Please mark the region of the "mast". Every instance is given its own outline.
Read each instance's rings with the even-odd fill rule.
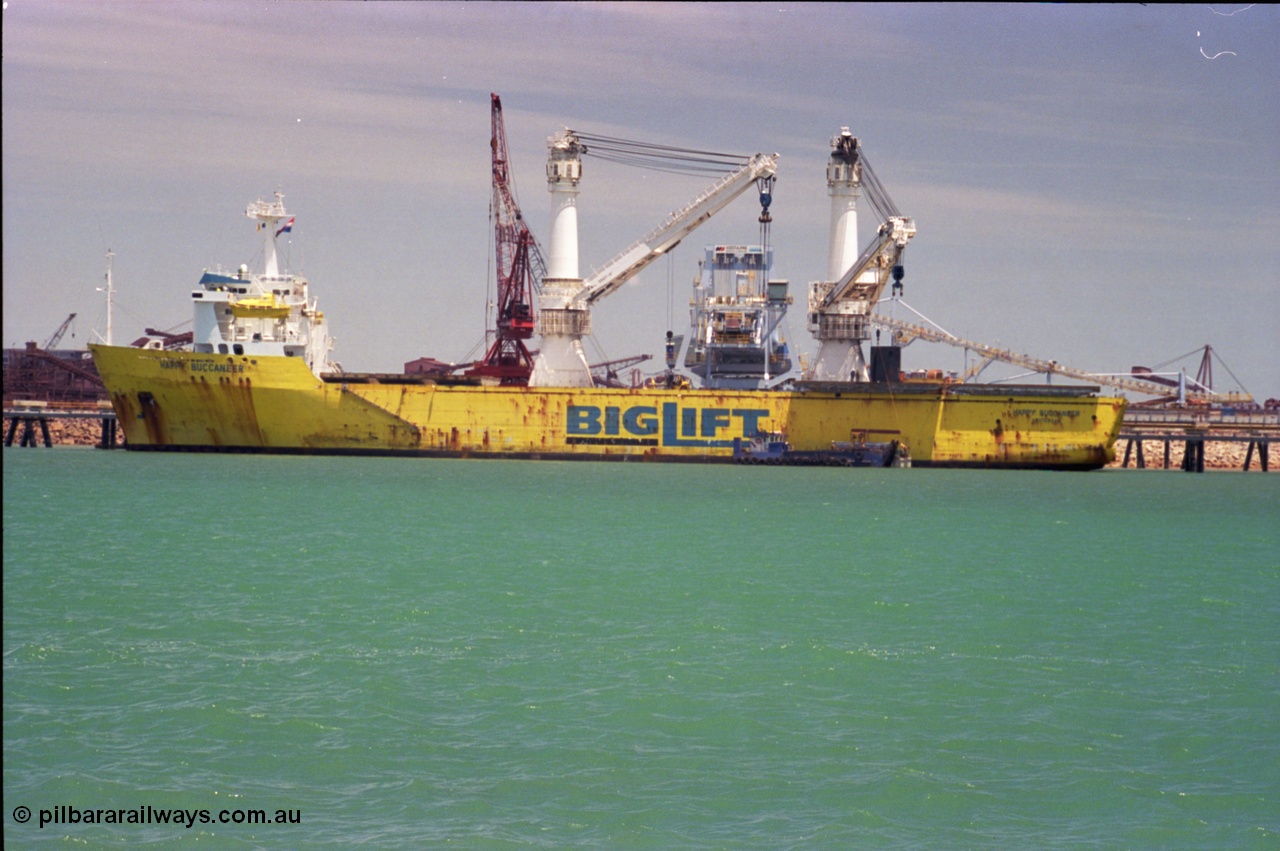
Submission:
[[[260,199],[249,204],[246,210],[246,216],[257,221],[257,228],[263,240],[264,277],[269,279],[279,277],[279,270],[276,240],[281,234],[290,232],[294,219],[288,215],[283,204],[283,195],[279,190],[274,193],[275,200],[270,202]],[[284,220],[283,226],[278,224]]]
[[[105,345],[113,346],[113,299],[114,291],[112,269],[113,252],[109,248],[106,253],[107,267],[105,275],[105,286],[97,290],[104,293],[106,298],[106,330],[104,338]]]
[[[106,253],[106,343],[110,346],[115,346],[114,322],[115,298],[115,285],[111,277],[111,258],[115,257],[115,252],[108,249]]]

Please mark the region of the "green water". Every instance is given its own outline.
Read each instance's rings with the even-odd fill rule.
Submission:
[[[4,840],[7,847],[264,847],[781,849],[792,848],[1280,848],[1280,475],[1112,470],[1086,474],[179,455],[33,449],[4,452]],[[289,810],[297,824],[38,824],[40,811],[102,809]]]

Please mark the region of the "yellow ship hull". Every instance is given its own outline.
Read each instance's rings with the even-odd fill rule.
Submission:
[[[864,431],[866,441],[897,441],[908,448],[913,465],[1073,469],[1096,469],[1110,462],[1126,401],[1049,388],[942,385],[815,385],[788,391],[742,391],[687,389],[531,388],[430,383],[405,376],[343,376],[321,380],[298,358],[233,356],[91,345],[129,448],[158,450],[430,455],[480,457],[701,461],[731,461],[734,438],[750,438],[760,431],[783,432],[794,450],[822,450]]]

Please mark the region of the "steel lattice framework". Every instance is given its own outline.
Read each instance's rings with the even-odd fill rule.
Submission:
[[[492,213],[495,229],[497,310],[495,338],[481,361],[467,371],[467,375],[493,377],[508,385],[526,385],[533,368],[533,358],[525,343],[535,333],[534,293],[546,273],[545,262],[537,242],[521,214],[512,186],[500,97],[491,93],[492,139]]]

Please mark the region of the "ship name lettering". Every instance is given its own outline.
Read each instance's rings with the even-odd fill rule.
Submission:
[[[219,372],[236,374],[245,372],[245,367],[241,365],[209,361],[200,360],[191,362],[191,372]]]
[[[625,408],[617,406],[569,405],[566,412],[566,434],[570,436],[618,436],[623,434],[644,437],[661,435],[663,446],[732,446],[732,437],[752,436],[760,429],[760,421],[769,418],[768,409],[712,408],[682,408],[672,401],[659,407],[654,405],[636,405]],[[724,436],[724,430],[732,433]],[[734,428],[736,419],[739,428]]]
[[[1064,417],[1074,418],[1080,415],[1079,410],[1073,409],[1043,409],[1020,408],[1013,409],[1008,413],[1014,417],[1032,417],[1038,420],[1051,419],[1060,419]]]
[[[183,360],[175,358],[162,358],[159,362],[160,369],[185,369],[185,363]]]

